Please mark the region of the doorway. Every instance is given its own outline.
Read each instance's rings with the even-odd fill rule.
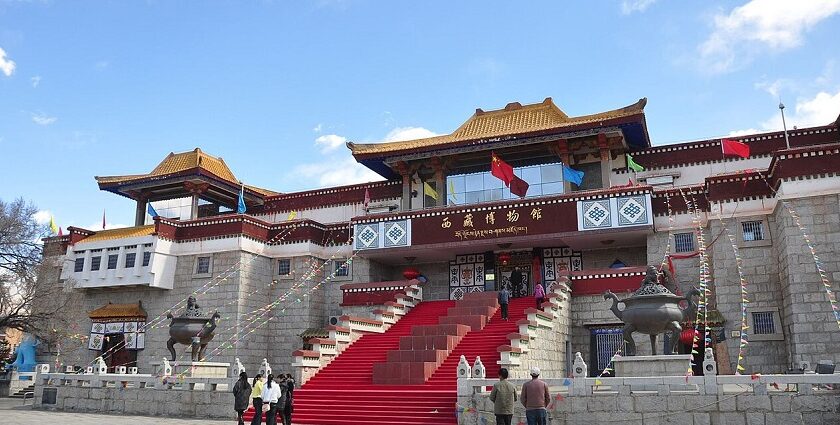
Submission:
[[[529,295],[532,293],[531,284],[531,270],[530,266],[517,266],[522,277],[518,285],[513,285],[511,281],[511,277],[516,267],[508,266],[499,266],[499,279],[497,279],[497,285],[496,290],[500,291],[503,287],[508,289],[512,298],[524,297]]]
[[[101,355],[104,357],[109,373],[115,373],[116,366],[136,367],[137,351],[127,349],[125,341],[125,335],[122,333],[115,333],[106,335],[103,342],[102,351]]]

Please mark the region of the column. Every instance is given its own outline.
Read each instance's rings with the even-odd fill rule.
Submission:
[[[136,201],[135,222],[135,226],[141,226],[145,224],[146,207],[148,200],[146,197],[138,197]]]
[[[571,157],[569,149],[568,140],[566,139],[561,139],[557,141],[557,152],[559,155],[562,163],[566,166],[571,167]],[[564,178],[563,181],[563,189],[564,193],[571,193],[571,183]]]
[[[190,220],[194,220],[198,218],[199,195],[199,193],[195,192],[192,193],[191,205]]]
[[[600,153],[602,188],[609,188],[611,185],[610,177],[611,175],[611,156],[607,138],[605,133],[598,133],[598,146]]]
[[[447,202],[447,194],[445,168],[445,162],[439,157],[432,157],[432,167],[434,171],[434,177],[436,189],[439,197],[437,201],[436,205],[441,206],[445,206]]]
[[[410,169],[407,163],[401,161],[396,163],[394,168],[402,177],[402,186],[401,209],[403,211],[409,211],[410,209],[411,192]]]

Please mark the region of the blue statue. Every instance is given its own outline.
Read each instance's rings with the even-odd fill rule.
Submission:
[[[16,370],[19,372],[34,372],[36,364],[35,355],[35,347],[41,343],[34,337],[26,333],[16,351],[16,360],[12,363],[5,366],[7,370]]]

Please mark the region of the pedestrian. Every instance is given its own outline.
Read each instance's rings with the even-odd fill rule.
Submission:
[[[508,321],[508,310],[510,294],[509,290],[503,286],[501,290],[498,295],[498,301],[500,305],[501,309],[501,316],[503,320]]]
[[[286,389],[286,393],[285,402],[283,410],[283,420],[285,425],[291,425],[292,421],[291,419],[293,411],[293,395],[295,387],[295,380],[291,374],[286,374],[285,379]]]
[[[539,367],[531,367],[530,372],[532,379],[523,385],[520,397],[520,401],[526,409],[526,413],[527,425],[547,425],[547,412],[546,408],[550,402],[550,396],[548,386],[545,382],[539,379],[540,371]]]
[[[523,275],[517,265],[511,273],[510,278],[509,276],[511,291],[513,296],[516,297],[527,296],[527,287],[523,287]]]
[[[516,387],[508,381],[509,373],[506,368],[501,368],[499,372],[499,382],[495,384],[489,398],[494,404],[494,412],[497,425],[511,425],[514,412],[514,403],[517,399]]]
[[[541,306],[545,299],[545,292],[542,284],[538,282],[535,285],[534,295],[536,300],[536,308],[541,310]]]
[[[257,374],[253,379],[251,396],[255,413],[250,425],[261,425],[262,423],[263,402],[262,395],[264,384],[263,386],[262,378],[261,374]]]
[[[248,381],[247,373],[243,371],[239,374],[239,378],[232,389],[234,396],[234,409],[237,413],[238,425],[244,425],[243,414],[248,407],[248,403],[252,388]]]
[[[282,396],[281,384],[274,382],[274,375],[270,373],[267,377],[266,383],[262,393],[262,399],[264,404],[269,404],[269,409],[266,414],[266,425],[276,425],[277,409],[277,405]]]

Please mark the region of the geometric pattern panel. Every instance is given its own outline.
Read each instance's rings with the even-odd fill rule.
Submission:
[[[406,247],[411,245],[411,219],[406,220],[388,221],[370,223],[354,224],[354,246],[357,250],[386,248],[397,247]]]
[[[611,213],[609,200],[598,200],[594,201],[586,201],[582,202],[583,220],[584,229],[588,229],[607,228],[611,227]]]
[[[123,334],[125,339],[125,349],[138,350],[144,349],[145,343],[145,334],[146,322],[133,322],[92,322],[90,337],[88,344],[88,348],[92,350],[102,350],[104,339],[108,334]]]
[[[485,272],[484,267],[484,254],[470,254],[468,255],[458,255],[454,261],[450,261],[449,274],[450,300],[461,300],[466,293],[484,291],[484,276]]]
[[[582,261],[581,252],[575,251],[568,247],[560,248],[547,248],[543,250],[543,273],[546,282],[551,282],[556,281],[558,277],[565,276],[567,271],[578,271],[582,270]]]
[[[590,230],[627,227],[634,226],[652,225],[652,214],[650,198],[649,194],[636,195],[594,200],[577,201],[578,225],[578,230],[583,231]]]
[[[632,197],[617,198],[618,223],[620,226],[624,226],[644,224],[647,222],[647,213],[644,196],[632,196]]]

